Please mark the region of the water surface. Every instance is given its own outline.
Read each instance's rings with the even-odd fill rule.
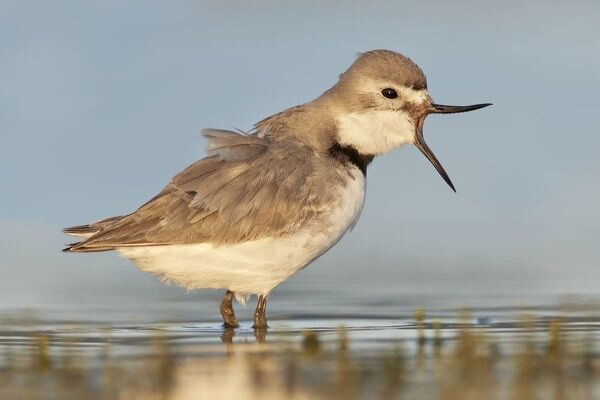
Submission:
[[[146,292],[113,294],[93,291],[78,297],[70,293],[48,295],[48,302],[37,309],[3,308],[0,328],[0,398],[157,398],[168,399],[341,398],[534,398],[588,399],[600,395],[600,304],[596,296],[562,296],[531,290],[519,291],[509,283],[494,285],[474,280],[467,290],[452,292],[461,282],[449,280],[430,280],[438,292],[419,291],[407,284],[367,285],[363,290],[298,279],[285,289],[276,291],[269,309],[269,331],[253,331],[250,322],[253,300],[246,309],[237,306],[241,327],[234,330],[223,329],[217,315],[221,292],[209,291],[188,294],[176,288]],[[513,296],[501,295],[508,286],[513,289]]]

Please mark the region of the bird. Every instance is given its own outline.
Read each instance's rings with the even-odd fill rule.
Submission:
[[[266,313],[267,301],[272,290],[330,249],[355,225],[362,211],[365,198],[367,168],[373,159],[407,144],[415,145],[431,163],[452,190],[456,191],[447,173],[425,141],[423,131],[425,118],[430,114],[445,114],[471,111],[492,105],[485,103],[463,106],[442,105],[434,102],[428,92],[426,76],[412,60],[395,51],[379,49],[360,53],[334,85],[312,101],[286,109],[259,121],[248,132],[213,129],[202,130],[206,143],[206,156],[175,175],[160,192],[132,213],[103,219],[93,223],[65,228],[62,232],[81,238],[62,250],[71,253],[115,250],[143,271],[156,275],[167,283],[174,283],[190,290],[209,288],[226,290],[219,307],[224,327],[234,328],[239,326],[233,306],[234,299],[243,304],[251,295],[259,298],[252,318],[254,329],[268,329]]]

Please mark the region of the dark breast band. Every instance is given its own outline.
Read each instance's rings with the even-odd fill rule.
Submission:
[[[374,157],[374,155],[363,154],[359,153],[356,149],[351,146],[344,146],[336,143],[329,149],[330,155],[343,163],[347,163],[352,164],[359,168],[362,172],[366,177],[367,167]]]

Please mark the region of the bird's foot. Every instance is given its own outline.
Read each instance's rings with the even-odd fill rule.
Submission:
[[[224,321],[223,326],[225,328],[235,328],[239,327],[235,314],[232,303],[234,297],[234,293],[232,291],[228,290],[225,295],[221,303],[220,308],[220,312]]]
[[[256,331],[256,329],[261,329],[266,330],[268,327],[266,315],[267,295],[260,295],[258,299],[257,305],[256,309],[254,313],[254,323],[253,327]]]
[[[233,327],[225,327],[221,337],[222,342],[228,344],[233,343],[233,338],[235,335],[235,331]]]

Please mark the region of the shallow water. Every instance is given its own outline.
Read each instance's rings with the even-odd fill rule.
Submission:
[[[290,279],[272,293],[268,309],[269,332],[250,329],[255,298],[246,307],[236,306],[240,329],[223,330],[218,310],[223,291],[189,292],[164,285],[115,256],[65,257],[53,263],[9,269],[0,282],[0,398],[167,399],[339,398],[526,399],[537,398],[570,399],[600,399],[600,273],[593,268],[575,273],[568,269],[542,270],[460,266],[442,271],[437,265],[407,267],[379,264],[353,266],[333,263],[340,254],[335,254]]]
[[[159,398],[164,399],[345,398],[572,398],[577,399],[600,398],[600,310],[596,296],[560,297],[544,295],[528,297],[532,304],[536,299],[542,304],[527,307],[514,305],[514,298],[481,293],[468,297],[406,295],[399,298],[373,294],[382,292],[365,290],[362,298],[356,290],[352,296],[344,296],[342,291],[314,289],[313,297],[293,286],[290,291],[273,297],[268,331],[254,331],[250,326],[251,307],[238,311],[242,326],[234,330],[223,329],[217,317],[220,292],[208,292],[186,295],[176,289],[168,289],[170,300],[150,298],[145,308],[136,303],[119,307],[119,298],[103,298],[97,292],[95,302],[45,304],[37,312],[4,308],[0,326],[0,398]],[[459,301],[471,302],[469,309],[455,306]],[[188,313],[201,315],[198,319],[183,319]]]

